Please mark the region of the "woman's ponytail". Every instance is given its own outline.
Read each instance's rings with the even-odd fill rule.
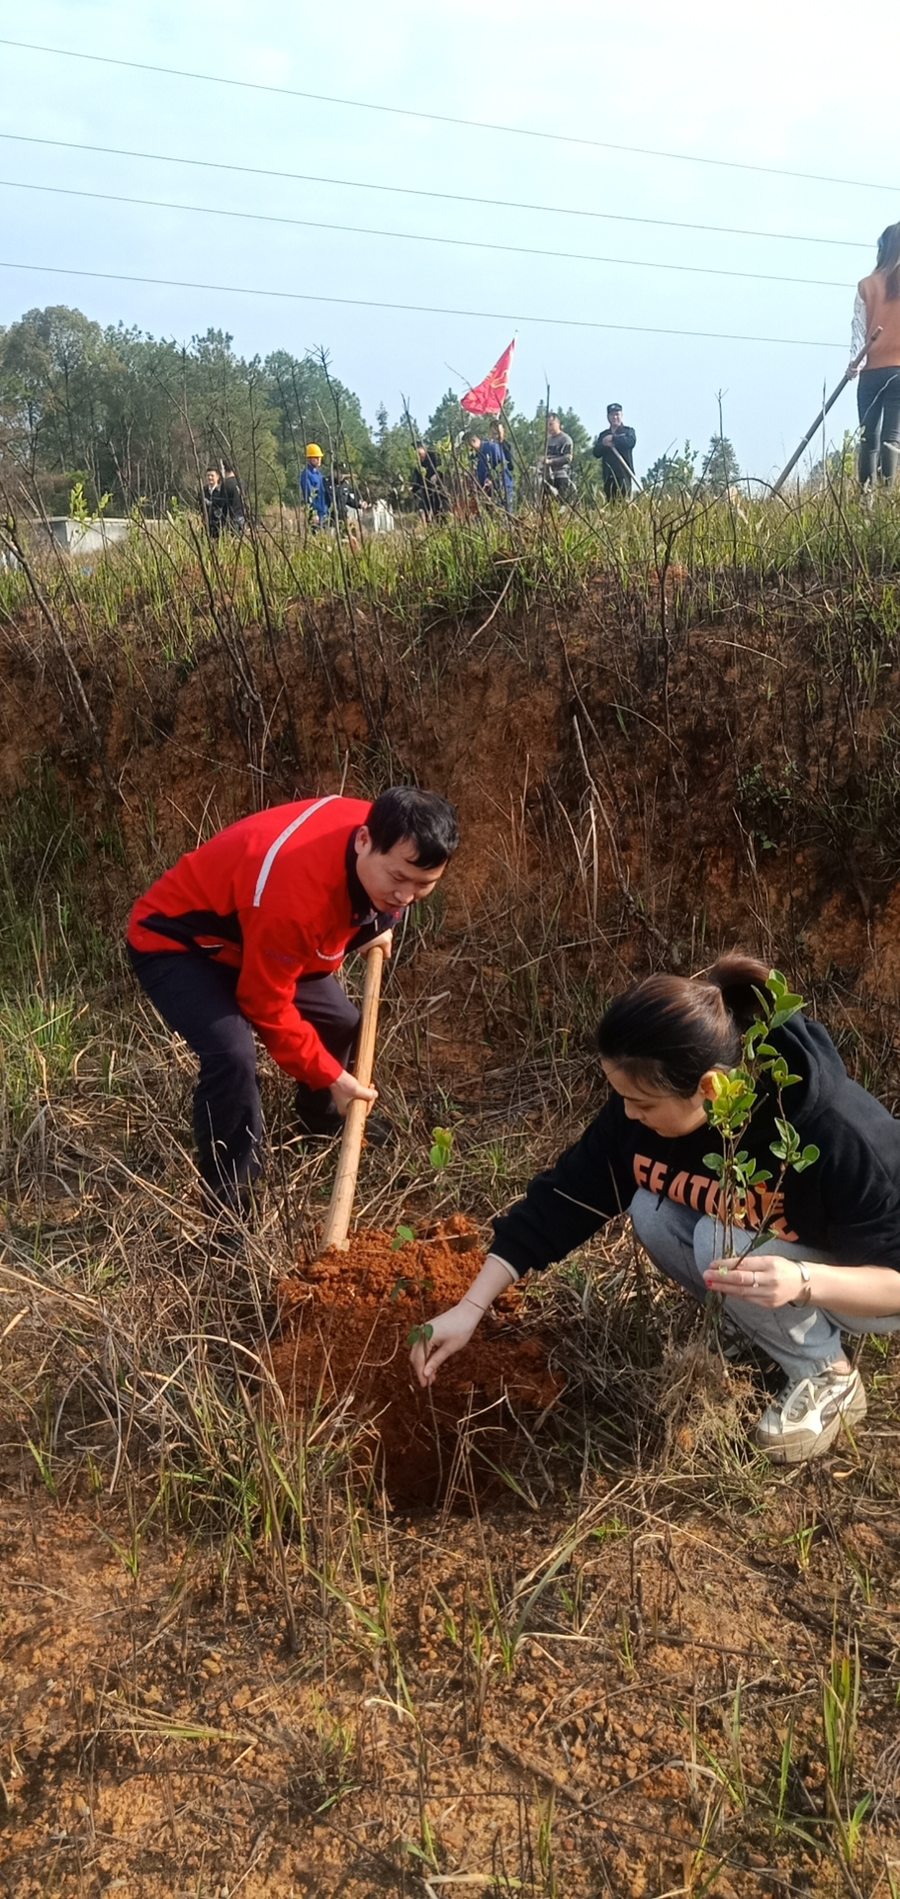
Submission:
[[[704,981],[720,990],[727,1010],[742,1033],[756,1020],[761,1010],[756,992],[763,989],[770,969],[759,961],[735,952],[721,957],[705,975]]]
[[[687,1098],[696,1094],[702,1075],[715,1068],[731,1069],[740,1058],[741,1036],[760,1012],[755,991],[763,986],[770,971],[760,961],[736,953],[721,957],[702,980],[661,974],[648,977],[616,999],[603,1017],[597,1034],[600,1057],[648,1087]]]

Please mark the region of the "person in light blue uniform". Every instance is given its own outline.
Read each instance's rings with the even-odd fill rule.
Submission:
[[[307,511],[310,529],[314,533],[320,531],[326,523],[329,509],[325,478],[322,472],[323,452],[317,444],[311,442],[306,449],[307,461],[299,480],[300,495]]]

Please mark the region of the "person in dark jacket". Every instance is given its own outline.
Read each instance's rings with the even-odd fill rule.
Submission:
[[[612,403],[607,406],[607,429],[594,442],[592,455],[601,460],[604,492],[608,502],[625,498],[631,493],[633,470],[633,453],[636,443],[636,432],[622,421],[622,404]]]
[[[481,1314],[510,1282],[564,1257],[627,1208],[639,1240],[658,1268],[702,1304],[711,1290],[725,1295],[729,1322],[780,1365],[788,1381],[780,1399],[765,1411],[756,1430],[756,1443],[777,1463],[797,1463],[828,1450],[845,1421],[856,1424],[866,1413],[866,1390],[845,1356],[841,1334],[888,1333],[900,1328],[900,1122],[850,1078],[825,1028],[800,1013],[768,1035],[796,1078],[784,1108],[801,1141],[820,1150],[811,1165],[779,1172],[771,1154],[780,1102],[764,1088],[742,1144],[776,1184],[748,1193],[745,1231],[734,1234],[737,1259],[723,1260],[724,1234],[717,1215],[719,1182],[707,1156],[716,1143],[705,1108],[741,1055],[741,1036],[759,1012],[755,992],[767,981],[766,967],[741,956],[724,957],[702,981],[663,975],[648,978],[612,1003],[600,1025],[597,1043],[611,1094],[597,1118],[552,1168],[533,1179],[523,1200],[495,1222],[493,1249],[460,1304],[434,1320],[429,1339],[416,1345],[411,1358],[421,1384],[429,1385],[442,1361],[469,1341]]]
[[[512,510],[514,497],[514,475],[512,449],[506,439],[504,426],[498,421],[491,424],[490,439],[480,441],[476,464],[476,482],[488,498],[504,506],[509,514]]]
[[[245,528],[246,514],[243,490],[234,468],[229,462],[224,465],[223,482],[226,497],[228,526],[233,533],[240,535]]]
[[[333,477],[323,476],[326,503],[331,520],[354,527],[358,525],[363,502],[355,487],[350,469],[343,465],[338,465]]]
[[[202,494],[202,502],[208,533],[211,540],[217,540],[221,535],[228,522],[228,500],[224,483],[217,467],[211,465],[207,471]]]
[[[261,1119],[255,1036],[297,1084],[297,1109],[303,1134],[329,1137],[341,1130],[341,1118],[353,1099],[375,1100],[375,1090],[359,1085],[350,1071],[360,1017],[335,976],[348,952],[367,953],[377,941],[390,955],[392,927],[408,904],[431,895],[459,841],[454,808],[439,795],[407,786],[386,790],[373,802],[333,795],[277,806],[238,821],[180,859],[134,904],[126,940],[133,970],[158,1012],[200,1057],[200,1076],[194,1099],[194,1129],[207,1210],[241,1214],[260,1165]]]
[[[444,483],[440,455],[421,440],[415,445],[416,465],[411,476],[411,488],[416,508],[427,519],[439,518],[448,511],[449,501]]]

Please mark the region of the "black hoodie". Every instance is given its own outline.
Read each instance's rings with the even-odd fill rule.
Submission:
[[[837,1264],[900,1267],[900,1122],[849,1076],[826,1030],[800,1014],[769,1038],[801,1080],[783,1091],[785,1118],[797,1129],[802,1146],[816,1144],[821,1157],[801,1173],[789,1169],[766,1224],[776,1252],[778,1237],[830,1255]],[[544,1268],[586,1242],[610,1218],[627,1209],[639,1186],[705,1214],[714,1214],[719,1185],[703,1157],[719,1150],[719,1138],[707,1124],[683,1137],[665,1138],[626,1116],[621,1096],[612,1093],[598,1116],[551,1169],[534,1177],[523,1200],[495,1222],[493,1251],[519,1274]],[[777,1184],[781,1165],[770,1153],[777,1103],[763,1095],[742,1145],[772,1176],[769,1197]],[[759,1191],[751,1196],[747,1223],[759,1228],[766,1213]]]

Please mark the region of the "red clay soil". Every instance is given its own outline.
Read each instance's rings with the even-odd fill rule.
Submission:
[[[521,1297],[514,1288],[500,1296],[468,1346],[443,1365],[433,1391],[421,1392],[409,1365],[409,1332],[459,1300],[484,1262],[473,1227],[461,1214],[426,1227],[419,1238],[397,1247],[395,1235],[375,1229],[356,1233],[347,1252],[333,1249],[283,1280],[278,1288],[282,1338],[273,1348],[274,1373],[294,1408],[307,1411],[317,1402],[336,1405],[353,1392],[353,1417],[371,1421],[380,1441],[386,1487],[395,1502],[433,1504],[451,1488],[464,1497],[466,1488],[459,1457],[460,1439],[470,1448],[469,1473],[476,1472],[481,1497],[489,1470],[514,1458],[516,1444],[515,1413],[541,1411],[556,1401],[563,1382],[548,1369],[545,1341],[533,1332],[524,1337],[519,1320]]]

